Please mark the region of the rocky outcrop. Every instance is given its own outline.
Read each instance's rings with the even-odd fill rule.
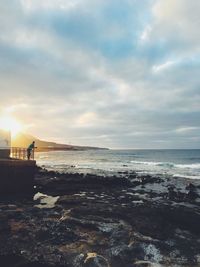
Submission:
[[[108,177],[78,174],[64,174],[38,169],[36,180],[35,189],[40,192],[35,195],[33,199],[29,198],[1,199],[0,204],[0,266],[38,267],[62,266],[69,267],[97,267],[166,266],[200,266],[200,234],[199,223],[200,219],[199,194],[199,185],[197,180],[192,186],[187,187],[188,181],[179,179],[175,181],[169,177],[163,177],[139,176],[134,173],[122,173],[118,176]],[[195,197],[191,197],[191,187],[195,193]],[[170,188],[173,185],[173,194]]]

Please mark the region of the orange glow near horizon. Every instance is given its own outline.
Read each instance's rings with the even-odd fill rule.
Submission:
[[[0,129],[4,130],[9,131],[11,132],[11,136],[14,137],[22,130],[22,126],[14,117],[8,116],[2,116],[0,119]]]

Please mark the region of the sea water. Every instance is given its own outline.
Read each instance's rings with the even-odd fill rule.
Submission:
[[[40,152],[36,153],[37,164],[49,170],[53,170],[61,172],[72,172],[101,174],[110,175],[118,173],[135,171],[140,174],[163,175],[168,175],[176,177],[182,177],[194,179],[200,179],[200,149],[175,150],[177,149],[170,150],[165,150],[97,150],[75,151],[62,151]]]

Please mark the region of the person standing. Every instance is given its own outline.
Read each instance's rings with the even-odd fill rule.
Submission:
[[[35,141],[34,141],[28,146],[27,151],[27,158],[29,161],[31,156],[32,150],[33,152],[35,148],[38,148],[36,147],[35,146]]]

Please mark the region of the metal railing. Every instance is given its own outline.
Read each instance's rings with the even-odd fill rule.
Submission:
[[[15,159],[30,160],[34,160],[34,148],[31,152],[30,157],[29,159],[28,156],[27,148],[15,147],[11,147],[11,150],[10,157]]]

